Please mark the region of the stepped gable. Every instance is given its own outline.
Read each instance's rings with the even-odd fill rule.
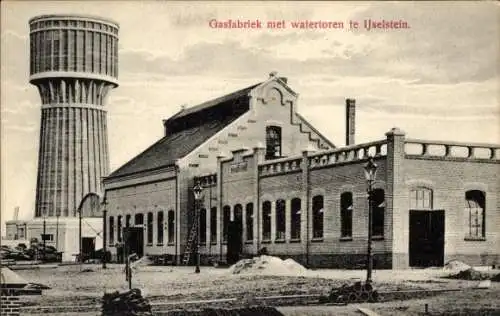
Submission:
[[[174,165],[176,160],[184,157],[201,145],[211,137],[223,129],[236,119],[249,110],[249,100],[248,95],[251,90],[261,84],[259,83],[224,96],[211,100],[190,108],[184,109],[168,119],[164,121],[165,129],[165,136],[152,145],[134,158],[110,174],[107,178],[114,178],[166,167]]]

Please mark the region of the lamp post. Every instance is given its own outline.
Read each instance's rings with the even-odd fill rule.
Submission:
[[[58,247],[59,231],[59,221],[60,213],[60,209],[58,208],[56,212],[56,246],[55,246],[58,253],[59,251]]]
[[[43,260],[45,263],[46,257],[46,224],[47,210],[45,206],[43,209],[42,217],[43,215],[43,231],[42,235],[43,247]]]
[[[77,260],[81,263],[83,263],[82,242],[82,209],[81,204],[79,208],[78,207],[79,219],[79,240],[79,260]],[[81,264],[80,267],[81,269]]]
[[[372,249],[372,232],[373,210],[373,206],[372,199],[373,201],[372,191],[373,183],[376,177],[377,166],[374,162],[372,157],[369,157],[368,162],[365,164],[364,169],[365,177],[368,183],[368,236],[367,261],[367,276],[366,283],[371,283],[372,281],[373,258]]]
[[[199,249],[200,233],[200,201],[203,188],[200,186],[199,182],[197,182],[193,189],[193,191],[195,199],[195,218],[197,226],[196,241],[195,249],[196,251],[196,264],[195,273],[200,273],[200,253]]]
[[[107,212],[107,207],[106,209],[107,201],[106,192],[104,192],[103,198],[101,204],[103,216],[103,249],[102,268],[106,269],[107,240],[107,218],[106,220]]]

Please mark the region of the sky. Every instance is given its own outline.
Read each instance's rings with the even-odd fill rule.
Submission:
[[[298,111],[337,146],[344,146],[345,98],[356,98],[356,142],[360,143],[385,138],[384,133],[394,127],[400,127],[411,138],[468,142],[500,143],[500,93],[499,89],[500,49],[500,6],[494,2],[334,2],[210,2],[120,1],[1,1],[1,224],[13,218],[14,208],[20,206],[19,218],[30,219],[34,212],[37,162],[41,109],[37,89],[29,83],[29,19],[40,14],[67,13],[96,15],[113,19],[119,23],[119,87],[111,91],[107,102],[110,163],[112,172],[162,136],[162,121],[178,111],[182,105],[191,106],[265,80],[271,71],[277,71],[279,76],[287,77],[289,86],[299,94]],[[213,19],[223,22],[229,19],[271,21],[285,21],[285,29],[229,29],[211,28],[208,22]],[[410,28],[377,30],[349,29],[349,21],[369,20],[404,20]],[[344,29],[318,29],[300,30],[291,28],[291,21],[338,21],[344,23]]]

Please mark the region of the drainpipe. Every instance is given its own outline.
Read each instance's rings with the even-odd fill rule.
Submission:
[[[310,257],[309,251],[310,245],[310,199],[309,176],[309,160],[308,153],[314,151],[309,148],[302,152],[302,188],[304,203],[303,201],[304,208],[301,212],[306,215],[306,230],[305,228],[306,242],[305,246],[306,250],[306,267],[310,268],[309,267]]]
[[[177,225],[178,221],[179,199],[178,195],[179,193],[178,187],[179,183],[179,167],[177,161],[174,166],[175,178],[175,197],[174,226],[174,259],[177,265],[181,264],[180,263],[180,259],[178,256],[178,230]],[[168,222],[168,212],[167,214],[167,224]],[[167,236],[167,244],[168,242],[168,235]],[[170,234],[170,231],[167,233]]]

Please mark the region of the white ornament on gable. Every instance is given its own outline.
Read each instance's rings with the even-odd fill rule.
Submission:
[[[283,105],[285,104],[283,94],[278,88],[274,87],[270,87],[264,91],[262,100],[264,104],[270,104]]]

